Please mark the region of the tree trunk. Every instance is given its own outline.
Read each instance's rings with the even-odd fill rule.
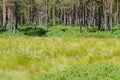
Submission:
[[[18,11],[19,6],[18,8],[18,2],[15,2],[15,6],[14,9],[15,7],[14,12],[14,18],[15,22],[14,29],[14,33],[16,33],[16,30],[18,27],[19,20],[18,17],[19,19],[18,15],[19,9]]]
[[[12,8],[8,7],[8,26],[10,33],[12,30],[12,14],[11,9]]]
[[[80,2],[79,5],[80,3],[79,8],[79,23],[80,29],[80,33],[82,33],[82,28],[83,20],[82,22],[83,18],[83,11],[82,13],[83,7],[83,3]]]
[[[5,30],[6,28],[6,0],[2,0],[2,29]]]
[[[103,25],[106,32],[107,26],[107,11],[106,10],[107,4],[106,0],[103,0]]]
[[[101,15],[102,11],[101,9],[103,8],[101,6],[98,10],[99,14],[98,15],[98,30],[102,29],[101,28],[101,19],[102,13]]]
[[[86,6],[88,5],[85,5],[85,27],[87,31],[88,29],[88,11]]]
[[[56,9],[54,4],[53,9],[53,25],[57,24],[56,23]]]
[[[119,1],[117,0],[115,0],[115,24],[117,27],[119,23],[118,21],[119,15],[118,17],[119,9],[119,4],[118,6]]]
[[[112,0],[109,0],[110,7],[109,20],[109,25],[110,29],[109,29],[112,34]]]
[[[66,9],[64,9],[64,23],[65,27],[67,25],[66,22],[67,24],[66,15]]]
[[[46,27],[48,30],[48,0],[45,0],[46,10]]]

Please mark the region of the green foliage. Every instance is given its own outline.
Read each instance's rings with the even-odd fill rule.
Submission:
[[[71,37],[86,38],[120,38],[119,27],[114,29],[113,33],[112,34],[108,31],[105,32],[101,30],[102,31],[99,31],[96,29],[93,30],[92,28],[88,28],[88,31],[86,31],[86,30],[83,26],[83,33],[80,33],[79,31],[79,27],[75,27],[67,26],[57,25],[59,26],[54,26],[49,28],[47,34],[46,32],[46,36],[50,36],[65,37]]]
[[[50,37],[63,37],[78,38],[120,38],[120,28],[118,27],[114,27],[113,29],[113,33],[110,33],[109,31],[105,31],[107,32],[100,30],[102,31],[99,31],[96,29],[93,30],[92,27],[89,27],[87,31],[86,30],[83,26],[83,33],[80,33],[79,28],[80,27],[73,26],[75,27],[67,26],[59,25],[53,26],[49,26],[49,27],[48,29],[44,29],[46,28],[42,25],[40,25],[36,26],[36,29],[34,25],[30,26],[24,25],[23,26],[19,26],[18,30],[17,31],[15,35],[13,32],[12,32],[0,30],[0,37],[5,37],[5,38],[9,37],[7,38],[14,37],[21,37],[19,36],[24,37],[33,36],[37,36],[41,37],[39,36]]]
[[[103,63],[96,63],[85,65],[80,65],[74,66],[62,71],[50,74],[47,74],[43,76],[41,76],[37,79],[44,80],[118,80],[120,79],[120,75],[118,74],[120,74],[120,70],[119,66],[109,63],[101,62]]]
[[[63,3],[67,4],[76,3],[80,1],[78,0],[73,0],[75,1],[71,0],[63,0]]]
[[[26,27],[22,26],[24,27],[20,27],[19,30],[21,32],[25,34],[23,35],[34,36],[44,36],[46,33],[48,31],[43,28],[37,28],[29,26]]]

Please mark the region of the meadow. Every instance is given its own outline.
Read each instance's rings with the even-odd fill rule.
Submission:
[[[2,32],[1,30],[0,39],[0,80],[119,80],[120,78],[120,48],[119,29],[112,34],[108,32],[101,32],[95,31],[85,32],[80,34],[78,28],[61,28],[59,27],[55,29],[53,28],[55,27],[49,28],[47,32],[46,29],[42,28],[37,29],[36,31],[31,29],[32,28],[28,27],[26,32],[26,28],[22,27],[21,27],[16,34],[15,34],[8,32]]]

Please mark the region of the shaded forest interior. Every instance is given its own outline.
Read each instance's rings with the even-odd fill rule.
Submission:
[[[113,30],[115,27],[119,27],[120,21],[120,0],[4,0],[0,1],[0,18],[1,32],[8,30],[15,33],[19,29],[20,25],[28,25],[32,27],[30,29],[30,27],[23,30],[21,28],[20,31],[26,32],[30,30],[33,26],[38,36],[40,31],[40,35],[44,34],[49,30],[45,30],[52,26],[59,25],[69,26],[73,27],[76,26],[79,28],[79,32],[82,33],[84,30],[88,31],[89,27],[93,29],[92,30],[104,31],[108,31],[113,32]],[[45,29],[39,28],[38,30],[37,25],[44,25]],[[26,34],[28,33],[24,33]]]

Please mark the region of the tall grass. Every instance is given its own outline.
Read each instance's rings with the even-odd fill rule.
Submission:
[[[73,67],[71,66],[78,66],[83,65],[87,66],[89,64],[102,62],[106,62],[106,66],[107,66],[107,62],[116,64],[118,66],[120,63],[119,64],[120,58],[120,39],[106,39],[86,38],[66,38],[52,37],[46,38],[48,37],[26,37],[28,38],[22,37],[18,38],[0,38],[0,79],[7,80],[27,80],[42,79],[45,75],[50,77],[47,77],[46,80],[47,80],[52,76],[49,75],[54,75],[61,80],[63,80],[59,75],[59,71],[61,76],[66,75],[67,73],[63,73],[64,69],[66,71],[68,68],[68,74],[70,75],[69,72],[69,68],[71,67],[75,69],[72,70],[76,71],[77,69]],[[54,77],[49,80],[55,80],[56,78],[55,79]],[[115,72],[115,74],[118,74],[118,72]],[[58,73],[58,75],[56,75],[54,74]],[[100,66],[98,63],[98,67]],[[114,68],[117,69],[119,68]],[[73,74],[74,76],[74,71]],[[86,73],[89,74],[91,73]],[[87,79],[86,77],[85,80]],[[75,79],[70,79],[73,80]]]
[[[6,31],[5,32],[0,30],[0,80],[89,80],[119,80],[120,78],[120,48],[120,35],[120,31],[119,27],[114,29],[112,34],[109,32],[100,31],[88,29],[88,31],[86,31],[83,27],[83,33],[80,34],[79,29],[79,27],[74,27],[58,25],[59,26],[53,26],[51,27],[49,26],[48,30],[43,27],[45,26],[37,26],[37,27],[36,31],[35,28],[30,26],[20,26],[18,29],[16,34]]]

